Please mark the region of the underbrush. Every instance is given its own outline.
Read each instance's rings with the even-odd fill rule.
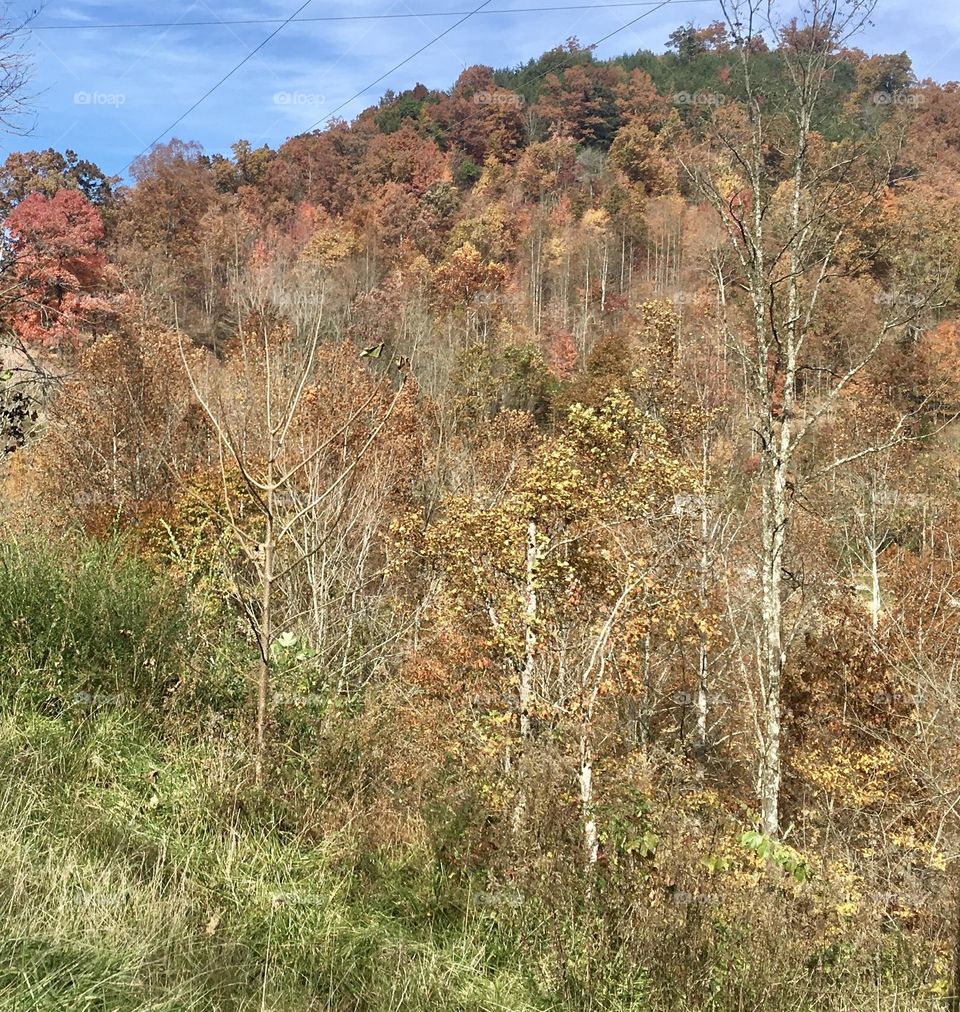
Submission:
[[[522,972],[498,955],[497,929],[478,916],[436,920],[430,865],[415,853],[385,857],[358,877],[348,832],[315,842],[275,827],[269,799],[249,789],[245,804],[224,804],[244,780],[247,761],[226,743],[196,744],[173,751],[129,714],[116,709],[76,729],[41,714],[0,724],[0,776],[6,788],[0,801],[0,989],[3,1008],[138,1009],[481,1009],[542,1007]]]
[[[0,545],[0,693],[9,704],[18,698],[32,705],[64,706],[122,702],[143,707],[158,707],[182,675],[194,639],[186,596],[116,542],[59,543],[2,541]]]
[[[334,694],[315,710],[282,714],[275,725],[271,775],[258,787],[252,775],[243,647],[226,631],[199,627],[186,594],[117,546],[84,546],[66,563],[45,546],[0,547],[0,1010],[131,1010],[429,1010],[597,1012],[820,1012],[913,1011],[934,1008],[943,944],[864,904],[851,904],[847,887],[824,858],[799,866],[791,851],[762,853],[739,838],[743,826],[704,792],[679,803],[625,790],[602,811],[603,857],[588,874],[579,847],[577,823],[544,770],[532,770],[527,826],[518,833],[465,771],[414,766],[407,712],[384,685],[346,704]]]

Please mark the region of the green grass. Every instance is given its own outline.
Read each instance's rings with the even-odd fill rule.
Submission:
[[[695,1008],[721,1012],[877,1009],[906,1012],[936,1007],[928,995],[865,990],[854,978],[828,995],[794,986],[764,999],[756,967],[738,960],[712,999],[688,1001],[680,978],[671,985],[671,961],[683,958],[672,937],[661,938],[660,962],[649,975],[638,962],[633,939],[608,931],[575,894],[555,897],[549,908],[532,899],[520,906],[475,903],[471,883],[447,875],[426,846],[371,850],[347,827],[326,833],[306,824],[287,829],[279,799],[250,785],[248,758],[226,737],[173,744],[131,710],[116,708],[80,722],[24,712],[0,721],[0,1009],[126,1010],[355,1010],[359,1012],[534,1012],[686,1012]]]
[[[54,705],[94,705],[111,702],[118,696],[141,707],[161,705],[166,693],[178,679],[193,639],[189,608],[185,595],[125,551],[121,543],[84,542],[76,552],[71,544],[22,543],[0,541],[0,695],[9,702],[17,698]]]
[[[313,841],[271,829],[269,813],[228,811],[223,796],[244,779],[247,762],[222,743],[193,746],[174,756],[128,711],[114,710],[72,729],[59,719],[36,715],[0,721],[0,903],[0,1009],[423,1009],[477,1010],[546,1008],[520,970],[499,963],[497,929],[481,915],[437,921],[429,860],[420,853],[411,880],[410,856],[383,860],[376,881],[360,884],[347,833]]]

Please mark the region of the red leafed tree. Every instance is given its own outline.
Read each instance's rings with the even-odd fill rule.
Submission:
[[[550,370],[557,378],[564,381],[569,379],[575,371],[578,359],[577,347],[572,334],[568,331],[558,331],[550,339],[547,350],[547,358]]]
[[[16,336],[26,344],[38,344],[52,348],[75,342],[83,332],[93,329],[111,309],[109,301],[99,294],[108,266],[99,245],[105,233],[100,214],[80,192],[63,189],[49,197],[40,193],[32,194],[16,206],[7,219],[9,269],[15,281],[13,299],[7,311],[8,321]]]
[[[356,174],[357,181],[366,193],[376,192],[378,188],[389,182],[400,184],[418,197],[433,183],[444,178],[446,161],[436,144],[431,140],[420,137],[411,125],[407,124],[390,135],[376,135],[370,142]]]
[[[434,123],[450,148],[464,153],[480,166],[489,156],[504,162],[512,162],[518,155],[524,142],[524,126],[521,111],[523,100],[519,94],[497,86],[491,67],[475,66],[463,71],[449,95],[425,107],[425,117]]]

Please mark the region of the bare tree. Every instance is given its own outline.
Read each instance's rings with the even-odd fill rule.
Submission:
[[[183,360],[195,394],[215,432],[219,444],[225,526],[246,561],[235,574],[236,598],[246,615],[257,647],[256,700],[256,778],[261,783],[265,769],[275,651],[280,637],[303,625],[304,609],[289,594],[292,581],[316,573],[312,567],[336,532],[344,497],[360,463],[373,446],[394,411],[403,390],[403,381],[384,407],[376,385],[326,428],[314,424],[308,409],[323,395],[316,369],[323,307],[307,340],[298,340],[286,330],[262,326],[252,340],[242,327],[233,383],[199,378],[189,365],[182,340]],[[248,509],[239,510],[228,490],[231,475],[239,475]],[[322,626],[321,606],[315,593],[312,608],[315,629]],[[319,580],[314,589],[321,591],[325,585]]]
[[[775,837],[780,831],[781,747],[781,686],[789,643],[785,631],[785,563],[798,486],[909,437],[906,415],[879,442],[858,447],[806,475],[800,450],[843,403],[841,399],[874,360],[884,343],[898,334],[936,300],[936,278],[919,300],[887,299],[887,312],[864,322],[832,357],[817,342],[817,323],[824,297],[834,282],[867,274],[877,251],[864,237],[864,225],[888,184],[890,161],[878,147],[856,142],[824,146],[817,131],[826,88],[848,40],[865,24],[874,7],[874,0],[814,0],[804,11],[804,24],[778,22],[775,7],[762,0],[727,0],[723,7],[738,59],[735,104],[718,103],[708,141],[686,168],[724,223],[733,277],[719,277],[718,287],[727,341],[740,360],[749,390],[749,409],[758,460],[760,641],[757,650],[762,717],[758,723],[759,753],[757,784],[763,832]],[[776,44],[787,86],[773,94],[769,80],[760,85],[754,70],[765,32]],[[740,289],[743,300],[729,294]]]
[[[31,128],[23,123],[31,108],[31,96],[26,92],[33,72],[32,63],[24,47],[28,26],[38,12],[32,11],[24,17],[14,16],[10,3],[4,3],[0,8],[0,131],[10,134],[25,134]]]
[[[3,4],[0,8],[0,133],[21,134],[25,132],[24,119],[31,106],[27,88],[32,72],[32,65],[24,49],[27,26],[35,14],[19,19],[12,16],[10,4]],[[6,361],[0,356],[0,458],[23,443],[27,424],[37,416],[32,396],[33,379],[44,374],[28,351],[14,338],[14,354]],[[13,258],[5,240],[0,236],[0,309],[20,298],[20,285],[9,281],[15,275]]]

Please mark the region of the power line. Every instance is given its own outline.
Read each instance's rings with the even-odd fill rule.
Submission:
[[[684,0],[661,0],[647,11],[589,45],[582,51],[591,52],[614,36],[630,27],[647,16],[668,5],[673,5]],[[560,70],[569,69],[574,63],[569,61],[566,66],[552,67],[533,78],[528,83],[532,84]],[[577,54],[572,54],[571,61],[576,59]]]
[[[471,14],[494,15],[579,11],[597,9],[615,9],[659,6],[655,0],[632,0],[627,2],[529,7],[475,11],[439,11],[419,13],[393,13],[362,15],[317,16],[291,19],[294,23],[302,24],[457,17]],[[28,31],[71,31],[94,30],[155,29],[248,26],[279,24],[281,28],[293,22],[278,18],[228,19],[167,22],[133,22],[37,25],[29,25]],[[711,3],[715,0],[672,0],[673,5]]]
[[[188,109],[166,128],[140,152],[129,161],[120,174],[124,175],[136,159],[147,152],[194,111],[251,59],[259,52],[303,11],[309,6],[312,0],[305,0],[290,17],[285,20],[266,38],[209,89]]]
[[[335,108],[332,113],[318,121],[304,132],[308,133],[332,119],[341,111],[372,88],[414,59],[488,5],[493,0],[485,0],[480,5],[403,60]]]
[[[124,175],[136,159],[147,152],[193,112],[286,27],[295,21],[302,23],[323,20],[336,20],[332,18],[297,19],[297,17],[313,0],[307,0],[288,18],[282,21],[274,31],[212,86],[181,115],[127,163],[120,174]],[[331,113],[308,128],[305,133],[311,132],[332,119],[347,106],[417,57],[472,17],[482,13],[521,13],[519,9],[508,11],[499,10],[489,11],[484,10],[492,0],[485,0],[479,6],[463,14],[456,22],[335,108]],[[653,3],[643,2],[596,5],[580,5],[561,8],[532,8],[528,10],[592,9],[603,7],[625,7],[646,6],[651,8],[585,48],[591,52],[604,42],[665,6],[681,3],[704,2],[708,0],[661,0]],[[355,16],[348,20],[367,20],[390,17],[450,16],[441,14],[425,15],[405,15]],[[564,68],[552,68],[535,79]],[[255,23],[277,23],[261,20]],[[214,22],[214,24],[225,24],[228,22]]]
[[[487,4],[483,4],[472,12],[395,66],[372,82],[341,104],[330,114],[306,129],[303,133],[309,133],[330,120],[352,102],[416,57],[474,14]],[[675,4],[683,0],[660,0],[648,10],[586,47],[586,51],[591,51],[621,32],[666,6]],[[533,82],[552,73],[561,68],[553,67],[533,79]]]

